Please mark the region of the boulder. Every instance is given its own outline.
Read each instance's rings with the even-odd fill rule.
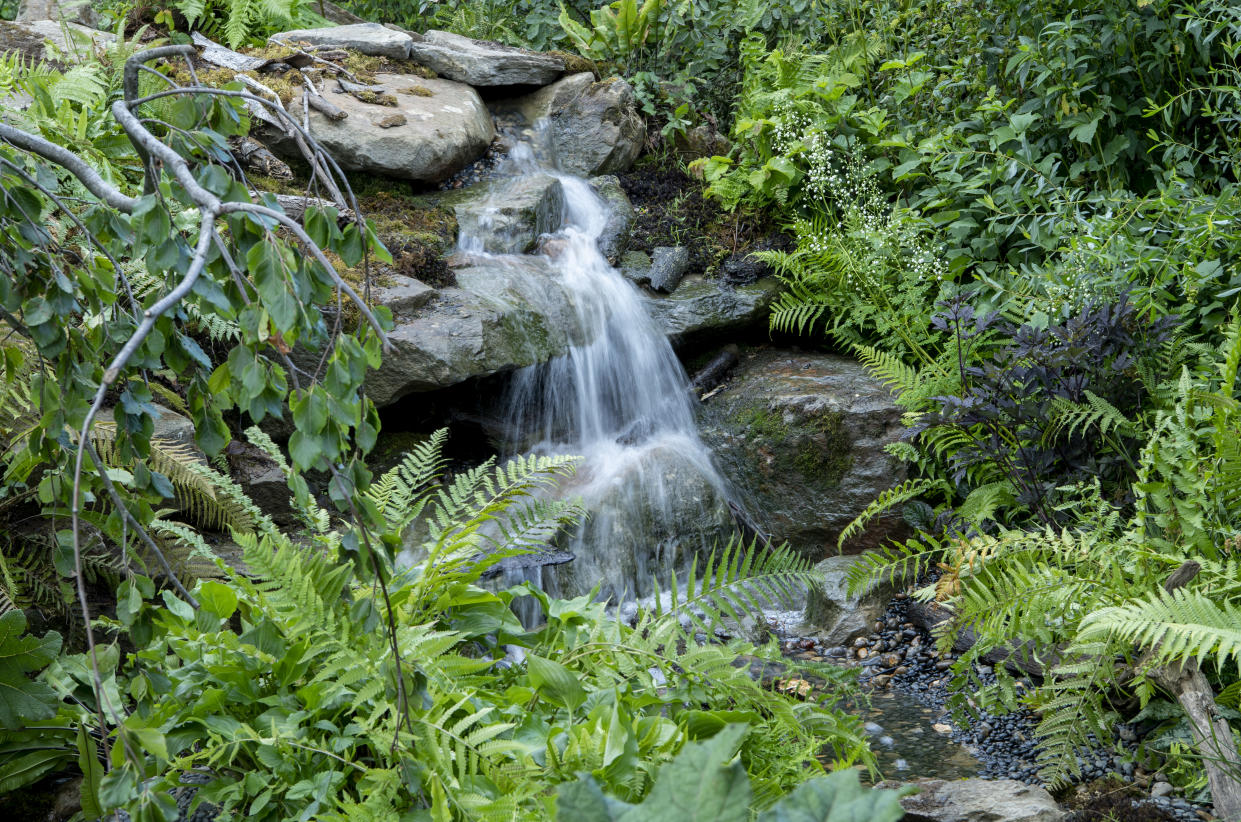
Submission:
[[[777,543],[786,541],[802,555],[816,562],[837,553],[836,540],[843,529],[882,492],[905,479],[905,466],[883,449],[901,436],[901,410],[889,390],[869,375],[861,364],[847,358],[832,355],[761,349],[744,352],[734,374],[700,409],[700,429],[705,442],[712,447],[723,472],[736,487],[759,530]],[[899,511],[874,519],[866,531],[846,544],[846,550],[858,552],[902,531]]]
[[[260,448],[248,442],[233,439],[225,448],[224,453],[233,480],[242,488],[253,503],[272,518],[278,525],[291,525],[297,520],[287,477],[279,464]]]
[[[617,177],[613,175],[605,175],[590,179],[590,185],[595,192],[609,207],[608,219],[597,241],[600,252],[612,265],[616,265],[626,250],[634,217],[634,210]]]
[[[977,778],[958,780],[921,779],[908,783],[919,788],[919,793],[901,799],[901,803],[906,812],[902,822],[1059,822],[1067,815],[1044,788],[1008,779],[992,780]],[[885,782],[876,787],[885,788],[898,787],[900,783]]]
[[[370,172],[420,182],[440,182],[482,155],[495,134],[491,118],[474,88],[453,81],[395,74],[378,74],[375,81],[396,99],[396,107],[363,102],[348,93],[327,93],[328,100],[346,113],[346,118],[334,121],[313,108],[309,114],[310,131],[345,170]],[[267,142],[273,148],[292,154],[296,149],[290,139],[277,137]],[[295,100],[290,110],[301,111],[301,100]]]
[[[850,570],[859,560],[859,556],[831,556],[819,563],[815,569],[822,581],[808,590],[805,611],[805,634],[818,637],[825,646],[847,646],[856,638],[873,632],[873,624],[883,613],[900,585],[889,579],[884,579],[865,594],[855,595],[849,593],[847,579]]]
[[[367,55],[403,60],[408,59],[413,39],[409,34],[388,28],[377,23],[364,22],[320,28],[290,30],[274,35],[270,39],[284,43],[306,43],[317,47],[349,49]]]
[[[496,100],[488,103],[497,114],[515,114],[527,125],[534,125],[541,120],[548,118],[555,112],[565,109],[571,102],[586,91],[595,81],[594,75],[588,71],[569,75],[530,94]]]
[[[631,87],[621,78],[611,78],[591,84],[549,113],[549,140],[559,168],[570,173],[585,176],[622,172],[628,169],[641,153],[646,141],[646,124],[637,110],[636,101]]]
[[[528,85],[544,86],[558,78],[565,70],[564,60],[556,55],[541,53],[490,42],[477,40],[444,31],[430,30],[423,37],[412,41],[409,50],[410,58],[434,71],[441,76],[477,87]]]
[[[459,227],[462,247],[476,252],[481,251],[494,254],[520,254],[533,250],[540,235],[559,230],[565,218],[565,199],[563,187],[558,179],[546,174],[537,174],[496,180],[469,188],[463,198],[454,203],[454,211]]]
[[[721,282],[694,277],[683,280],[669,296],[651,298],[647,306],[652,318],[676,344],[708,340],[766,322],[768,308],[782,288],[776,279],[767,278],[746,286],[735,288]]]
[[[454,272],[458,287],[438,289],[425,304],[398,320],[389,338],[395,349],[384,356],[381,368],[368,373],[366,384],[367,395],[379,406],[386,406],[411,393],[439,389],[471,379],[543,362],[565,351],[574,339],[576,324],[568,295],[544,257],[467,258]]]

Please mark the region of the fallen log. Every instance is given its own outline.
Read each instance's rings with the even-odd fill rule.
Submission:
[[[739,358],[739,350],[737,346],[730,344],[724,348],[705,366],[696,373],[691,381],[691,388],[695,394],[700,396],[714,388],[723,381],[730,371],[737,365]]]

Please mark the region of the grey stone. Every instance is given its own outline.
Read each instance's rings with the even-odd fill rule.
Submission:
[[[569,75],[530,94],[493,101],[488,105],[498,114],[515,114],[527,125],[534,125],[540,121],[565,108],[575,99],[586,91],[595,81],[594,75],[588,71]]]
[[[803,556],[816,561],[837,553],[837,538],[843,529],[883,491],[904,480],[904,465],[883,450],[898,439],[903,429],[900,408],[889,390],[869,375],[860,363],[840,356],[763,349],[744,351],[731,379],[700,408],[700,429],[705,442],[712,447],[722,470],[739,492],[758,529],[777,542],[786,541]],[[851,552],[861,551],[901,532],[899,511],[874,519],[865,531],[844,546]]]
[[[655,247],[652,252],[652,262],[648,274],[650,285],[654,290],[667,293],[673,292],[681,281],[689,265],[689,252],[684,246],[675,247]]]
[[[413,38],[408,34],[388,28],[377,23],[356,23],[321,28],[288,30],[275,35],[268,39],[284,43],[307,43],[314,46],[349,49],[368,55],[404,60],[409,58]]]
[[[252,502],[261,510],[268,514],[277,524],[286,525],[292,524],[296,519],[287,477],[279,464],[260,448],[248,442],[234,440],[227,445],[224,452],[233,479],[246,493]]]
[[[1010,779],[992,780],[977,778],[958,780],[919,779],[908,783],[919,788],[919,793],[902,799],[901,803],[906,811],[904,822],[1060,822],[1066,815],[1046,790]],[[901,783],[885,782],[877,786],[884,788],[895,787]]]
[[[550,175],[538,174],[494,181],[470,188],[467,195],[453,205],[464,247],[470,247],[471,240],[478,245],[473,249],[495,254],[519,254],[533,250],[540,235],[557,231],[564,221],[565,209],[564,191],[560,181]]]
[[[616,265],[627,249],[630,231],[634,217],[634,210],[617,177],[609,175],[592,178],[589,183],[595,192],[609,207],[608,219],[597,242],[600,251],[611,264]]]
[[[650,284],[650,269],[652,262],[650,255],[645,252],[637,250],[631,250],[623,253],[617,265],[620,274],[635,283],[641,285]]]
[[[346,170],[368,172],[422,182],[440,182],[482,155],[494,136],[492,120],[476,91],[468,86],[448,80],[423,78],[396,74],[378,74],[375,81],[396,97],[396,107],[364,103],[350,94],[329,92],[326,97],[349,116],[335,122],[313,108],[309,114],[310,132]],[[291,140],[270,134],[266,141],[274,149],[293,155],[296,150]],[[393,128],[374,122],[396,114],[404,116],[406,122]],[[432,96],[415,93],[418,87],[430,91]],[[300,98],[292,104],[291,110],[301,110]]]
[[[872,632],[873,621],[881,616],[899,587],[898,582],[886,578],[864,593],[849,594],[847,580],[850,569],[861,559],[856,556],[832,556],[820,562],[814,569],[822,580],[807,591],[804,634],[817,638],[825,645],[846,645]]]
[[[386,306],[391,310],[395,319],[405,317],[424,305],[434,296],[435,290],[419,280],[401,275],[392,274],[387,276],[391,284],[371,289],[371,297],[374,304]]]
[[[582,176],[623,172],[629,168],[642,151],[646,138],[645,122],[638,112],[632,88],[621,78],[610,78],[591,84],[549,113],[549,137],[552,149],[561,170]]]
[[[412,393],[442,388],[475,378],[543,362],[565,351],[573,341],[574,322],[569,297],[545,258],[540,257],[509,257],[505,258],[465,260],[465,265],[453,271],[459,287],[438,289],[426,303],[398,322],[389,336],[394,348],[384,356],[381,368],[368,373],[366,386],[369,398],[382,407]]]
[[[1150,792],[1151,797],[1156,798],[1170,795],[1175,789],[1171,783],[1164,781],[1156,781],[1152,786]]]
[[[410,58],[431,69],[442,76],[478,87],[525,85],[546,85],[560,76],[565,70],[564,60],[557,56],[469,38],[439,30],[430,30],[420,39],[412,41],[409,51]]]
[[[88,0],[64,0],[23,0],[14,19],[18,22],[43,21],[57,21],[66,20],[73,23],[79,23],[85,26],[96,27],[101,24],[101,17]]]
[[[746,286],[734,288],[726,284],[694,277],[684,279],[670,296],[652,298],[647,306],[652,318],[676,344],[702,342],[766,322],[768,308],[782,288],[778,280],[768,278]]]

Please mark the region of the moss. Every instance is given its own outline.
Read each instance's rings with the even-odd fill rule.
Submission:
[[[586,72],[596,73],[596,64],[592,61],[579,55],[561,51],[552,51],[548,54],[562,59],[565,65],[566,73],[571,74]]]
[[[415,96],[425,97],[429,98],[434,96],[434,92],[424,86],[416,85],[411,85],[407,87],[397,89],[397,93]]]
[[[789,429],[782,415],[769,409],[755,406],[745,406],[733,415],[733,421],[746,432],[747,436],[775,440],[783,440],[789,435]]]
[[[792,459],[793,467],[805,475],[812,477],[821,484],[828,486],[838,485],[852,465],[850,445],[843,427],[843,415],[838,412],[827,412],[815,417],[809,424],[811,435],[797,450]]]
[[[838,485],[851,466],[850,444],[843,426],[843,415],[837,412],[822,413],[801,424],[787,423],[782,413],[754,404],[746,404],[732,414],[732,421],[752,440],[761,440],[779,448],[774,467],[783,472],[796,472],[825,487]]]
[[[394,95],[384,92],[368,90],[352,91],[352,94],[361,102],[374,105],[394,107],[398,105],[398,101]]]
[[[443,257],[455,247],[458,229],[454,213],[443,207],[426,207],[411,196],[383,190],[359,196],[359,206],[363,213],[374,222],[376,232],[393,256],[393,270],[397,273],[418,279],[432,286],[452,285],[452,276]]]

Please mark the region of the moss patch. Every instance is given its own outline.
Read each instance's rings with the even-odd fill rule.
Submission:
[[[413,197],[390,191],[380,190],[360,197],[359,206],[363,213],[373,221],[378,235],[393,256],[393,270],[397,273],[418,279],[434,287],[439,287],[453,284],[453,278],[444,258],[456,245],[458,229],[455,216],[451,210],[441,207],[428,208]]]
[[[843,415],[837,412],[821,413],[806,421],[788,423],[781,412],[755,404],[746,404],[732,414],[732,422],[760,447],[768,449],[774,453],[773,468],[782,473],[796,472],[823,488],[832,488],[839,484],[852,465],[849,442],[843,427]]]

